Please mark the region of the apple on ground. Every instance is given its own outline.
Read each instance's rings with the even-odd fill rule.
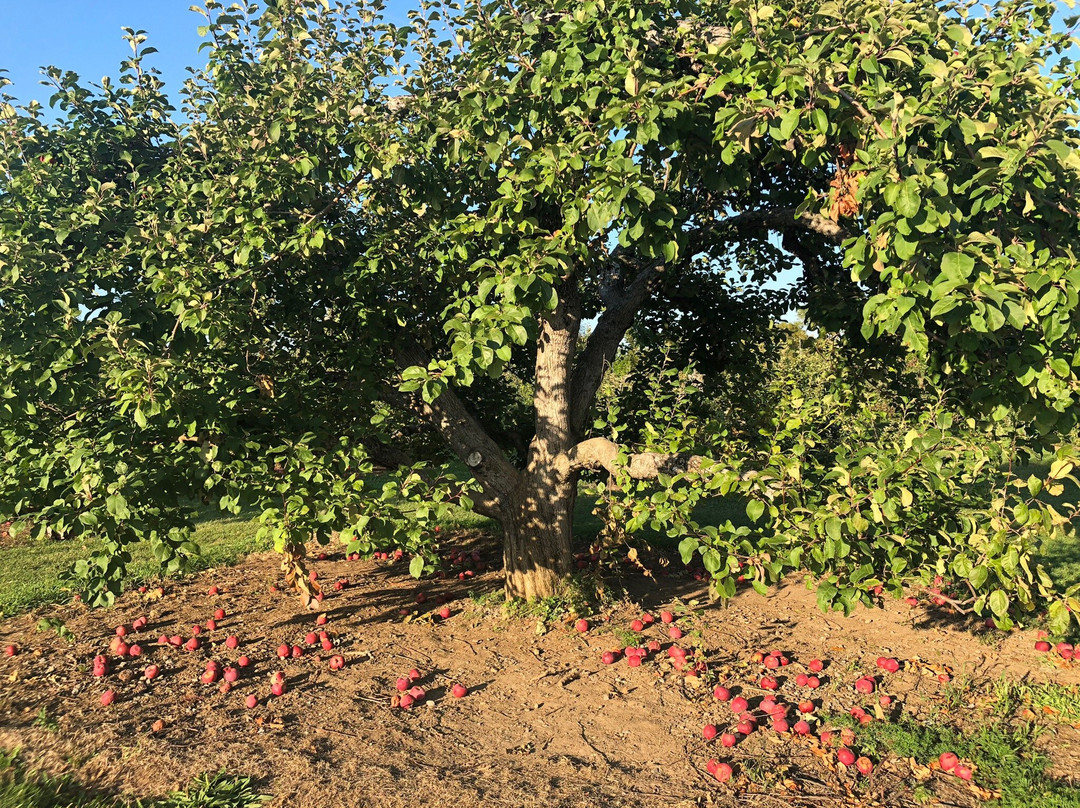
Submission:
[[[104,691],[100,698],[100,702],[102,706],[107,707],[113,703],[115,699],[115,693],[112,689]]]
[[[453,698],[462,698],[467,695],[468,691],[464,685],[458,683],[453,685],[451,691]]]
[[[845,747],[841,747],[837,752],[837,758],[839,762],[846,766],[850,766],[854,764],[856,760],[856,757],[852,751]]]

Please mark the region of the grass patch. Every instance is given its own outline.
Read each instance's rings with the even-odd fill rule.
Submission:
[[[18,759],[17,753],[0,751],[0,808],[259,808],[269,797],[258,793],[250,778],[230,776],[224,773],[213,775],[206,774],[194,781],[183,791],[174,793],[162,800],[143,800],[91,792],[68,776],[58,777],[27,771]]]
[[[59,576],[77,560],[86,557],[98,548],[82,542],[55,540],[31,541],[0,549],[0,615],[8,617],[44,604],[66,601],[72,596],[70,591]],[[204,553],[193,565],[193,571],[235,564],[251,552],[270,549],[268,545],[256,542],[255,535],[260,523],[254,518],[229,516],[222,518],[206,518],[198,522],[194,536]],[[135,585],[160,577],[160,567],[153,557],[148,543],[140,543],[129,548],[133,559],[129,565],[129,585]]]
[[[1038,731],[1034,724],[1010,725],[1002,721],[983,726],[969,733],[942,724],[920,724],[908,715],[894,722],[877,721],[857,729],[858,747],[862,752],[878,759],[887,752],[903,757],[910,757],[925,765],[945,752],[952,752],[974,764],[976,784],[1002,793],[997,808],[1080,808],[1080,789],[1045,776],[1050,760],[1033,749]],[[857,723],[848,716],[832,716],[829,724],[853,727]]]

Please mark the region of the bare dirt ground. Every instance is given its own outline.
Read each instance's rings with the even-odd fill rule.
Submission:
[[[254,556],[239,567],[211,571],[143,594],[127,593],[112,611],[90,611],[78,604],[54,607],[0,622],[0,645],[16,644],[19,654],[0,658],[0,748],[20,748],[28,766],[73,775],[90,788],[146,797],[181,788],[198,774],[220,770],[254,776],[276,806],[508,806],[903,805],[914,761],[892,757],[878,761],[869,779],[836,764],[835,752],[811,736],[774,733],[766,724],[730,750],[702,737],[703,725],[735,726],[731,709],[711,695],[717,682],[757,703],[762,665],[750,661],[754,650],[781,650],[792,662],[779,670],[779,700],[792,704],[812,695],[818,712],[844,713],[858,703],[872,713],[879,694],[858,697],[851,685],[861,675],[876,675],[879,691],[895,698],[889,711],[977,723],[980,705],[965,702],[1001,677],[1080,684],[1080,669],[1033,652],[1034,631],[988,639],[943,614],[897,601],[847,617],[819,612],[812,593],[794,579],[764,598],[749,590],[723,606],[708,603],[704,585],[685,574],[632,583],[631,591],[654,616],[669,608],[686,635],[675,643],[659,619],[643,631],[637,644],[662,643],[640,667],[602,663],[601,653],[627,645],[629,624],[642,610],[624,600],[587,616],[592,628],[582,635],[569,620],[546,621],[535,613],[510,618],[485,595],[500,589],[498,570],[420,583],[408,577],[406,562],[346,561],[339,552],[313,564],[325,588],[325,627],[283,592],[276,556]],[[1080,763],[1080,732],[1059,724],[1039,742],[1053,755],[1057,777],[1074,777]],[[987,794],[938,772],[930,772],[934,793],[947,805],[974,806]],[[229,665],[243,654],[252,659],[229,694],[199,680],[208,659]],[[108,649],[116,627],[142,615],[149,625],[126,639],[142,645],[141,658],[118,660]],[[191,637],[193,624],[204,624],[218,607],[227,612],[194,652],[158,644],[159,635]],[[409,710],[392,706],[396,680],[416,668],[425,699]],[[704,667],[696,677],[677,671],[666,649],[672,645],[699,650]],[[812,658],[826,659],[821,688],[812,692],[794,683]],[[721,785],[705,771],[710,757],[734,763],[735,779]],[[305,643],[306,633],[324,629],[335,646],[329,653]],[[74,642],[36,626],[43,617],[63,621]],[[107,676],[91,676],[92,659],[99,653],[111,658]],[[877,656],[897,657],[902,670],[891,674],[874,667]],[[270,675],[285,672],[286,693],[270,696]],[[278,659],[281,643],[304,647],[300,658]],[[471,536],[485,557],[494,562],[496,547]],[[142,673],[150,663],[161,667],[160,677],[148,683]],[[334,653],[345,657],[345,668],[333,672],[327,663]],[[100,694],[111,687],[117,701],[102,708]],[[466,698],[451,697],[455,682],[470,688]],[[436,617],[442,600],[451,608],[447,620]],[[260,698],[254,710],[243,705],[249,693]],[[231,634],[241,642],[234,651],[224,645]]]

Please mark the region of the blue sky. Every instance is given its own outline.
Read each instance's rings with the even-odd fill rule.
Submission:
[[[176,92],[187,76],[185,67],[205,64],[205,52],[199,52],[198,26],[205,23],[205,18],[189,9],[201,0],[0,0],[0,68],[8,70],[7,76],[15,84],[5,90],[23,103],[35,99],[46,105],[52,90],[40,85],[40,66],[51,65],[78,73],[85,82],[99,83],[102,76],[118,76],[120,62],[131,54],[123,39],[122,27],[146,30],[149,36],[147,44],[158,48],[158,53],[149,57],[148,63],[161,71],[169,96],[175,101]],[[404,21],[406,9],[418,5],[411,0],[391,0],[386,5],[395,21]]]

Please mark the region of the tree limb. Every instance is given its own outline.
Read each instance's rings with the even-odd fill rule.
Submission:
[[[631,478],[640,480],[654,479],[661,473],[671,474],[699,470],[706,457],[685,453],[672,453],[644,452],[629,455],[625,468]],[[571,470],[602,469],[614,475],[623,467],[616,462],[620,447],[606,438],[591,438],[575,445],[567,454]]]
[[[466,464],[483,487],[486,498],[478,503],[477,509],[488,515],[495,515],[518,481],[519,472],[507,459],[499,447],[451,388],[446,388],[431,404],[416,396],[403,396],[403,404],[428,420],[444,439],[451,450]],[[416,365],[426,367],[429,361],[426,352],[414,343],[400,339],[394,351],[400,368]]]

